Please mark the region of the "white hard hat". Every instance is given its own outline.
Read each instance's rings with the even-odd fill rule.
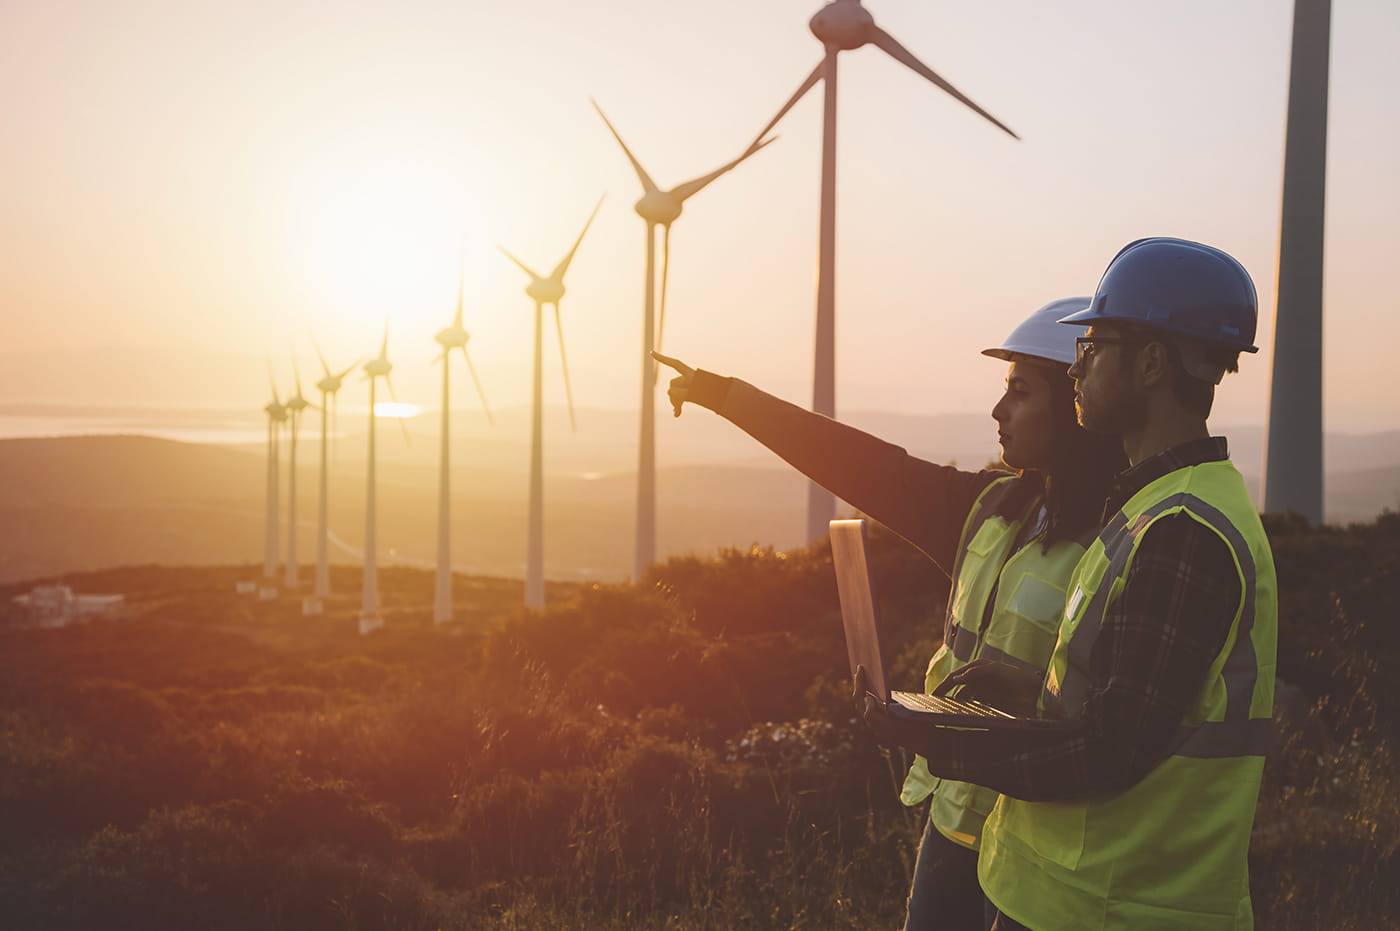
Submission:
[[[1088,326],[1078,327],[1062,325],[1060,319],[1091,306],[1091,298],[1086,296],[1056,300],[1038,309],[1017,325],[999,347],[984,350],[981,354],[1008,361],[1019,355],[1028,356],[1061,363],[1069,367],[1076,360],[1076,338],[1084,333]]]

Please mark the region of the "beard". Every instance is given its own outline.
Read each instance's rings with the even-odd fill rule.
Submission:
[[[1112,393],[1096,392],[1091,396],[1080,394],[1076,399],[1076,411],[1079,423],[1086,430],[1104,435],[1122,436],[1144,423],[1147,411],[1147,399],[1145,393],[1127,387]]]

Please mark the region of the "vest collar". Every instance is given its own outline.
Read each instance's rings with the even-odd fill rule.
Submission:
[[[1229,460],[1228,441],[1224,436],[1212,436],[1188,441],[1166,449],[1119,473],[1115,480],[1105,504],[1104,523],[1138,492],[1152,482],[1176,470],[1208,462]]]

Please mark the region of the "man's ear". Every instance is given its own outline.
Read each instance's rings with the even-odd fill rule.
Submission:
[[[1168,384],[1171,377],[1171,365],[1167,345],[1158,341],[1152,341],[1142,347],[1136,361],[1136,372],[1143,386],[1149,388],[1162,384]]]

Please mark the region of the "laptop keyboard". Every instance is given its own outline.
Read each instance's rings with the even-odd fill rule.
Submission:
[[[1014,716],[978,702],[963,701],[920,693],[904,692],[893,692],[891,696],[893,700],[904,706],[915,710],[954,715],[964,715],[978,717],[1014,719]]]

